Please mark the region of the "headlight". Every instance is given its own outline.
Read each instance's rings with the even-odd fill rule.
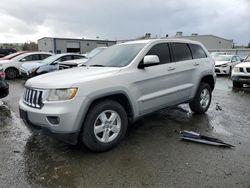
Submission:
[[[234,67],[233,71],[236,72],[240,72],[240,68],[238,67]]]
[[[228,66],[227,62],[226,64],[222,64],[221,67],[227,67]]]
[[[48,96],[47,101],[60,101],[73,99],[76,96],[78,88],[69,88],[67,89],[53,89],[49,91],[49,95]]]

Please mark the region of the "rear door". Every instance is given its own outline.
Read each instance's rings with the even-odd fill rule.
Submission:
[[[193,59],[191,50],[190,46],[186,43],[181,43],[175,42],[177,43],[171,43],[171,48],[173,56],[173,60],[176,64],[176,71],[174,76],[179,87],[178,95],[179,99],[179,102],[183,102],[189,100],[191,97],[194,84],[196,78],[196,74],[197,66],[198,68],[200,66],[200,62]]]

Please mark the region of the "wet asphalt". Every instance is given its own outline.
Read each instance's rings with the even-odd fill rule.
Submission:
[[[94,153],[90,152],[80,145],[71,146],[44,135],[39,132],[32,132],[28,130],[19,118],[18,109],[18,101],[22,93],[24,80],[17,80],[9,81],[10,87],[10,95],[2,100],[3,104],[0,107],[0,187],[101,187],[177,187],[250,187],[250,88],[238,90],[232,89],[232,81],[226,77],[218,77],[213,95],[213,99],[209,111],[203,115],[196,115],[191,113],[187,105],[183,105],[170,109],[165,110],[140,120],[131,126],[123,142],[117,147],[110,151],[103,153]],[[199,132],[209,136],[214,136],[236,146],[234,149],[224,148],[194,143],[180,140],[178,131],[186,129]]]

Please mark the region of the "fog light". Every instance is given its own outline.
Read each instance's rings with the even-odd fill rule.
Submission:
[[[58,125],[60,122],[60,118],[56,116],[47,116],[47,120],[50,121],[48,122],[54,125]]]

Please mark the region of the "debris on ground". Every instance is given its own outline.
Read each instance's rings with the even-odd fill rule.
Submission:
[[[216,104],[216,110],[218,111],[222,111],[222,107],[217,103]]]
[[[211,145],[218,146],[228,147],[232,148],[230,147],[236,147],[230,144],[226,143],[219,139],[206,136],[200,134],[196,132],[191,131],[187,131],[185,130],[180,132],[181,134],[181,139],[195,142]]]

